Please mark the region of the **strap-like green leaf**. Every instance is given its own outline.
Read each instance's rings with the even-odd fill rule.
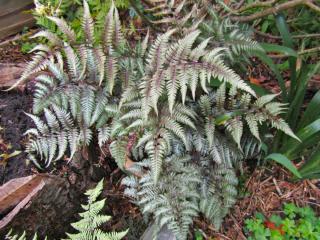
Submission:
[[[296,57],[298,56],[296,51],[291,48],[288,47],[275,44],[264,43],[260,43],[261,47],[267,52],[274,52],[284,54],[285,56],[289,56]]]
[[[265,158],[268,160],[269,159],[273,160],[282,165],[286,168],[295,176],[299,178],[301,178],[301,174],[299,173],[297,169],[294,165],[285,155],[278,153],[274,153],[269,155]]]
[[[320,176],[320,150],[319,150],[315,152],[311,157],[299,170],[302,176],[302,178],[319,178]]]

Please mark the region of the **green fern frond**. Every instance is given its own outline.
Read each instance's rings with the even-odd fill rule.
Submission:
[[[79,214],[82,219],[77,222],[70,225],[79,232],[74,234],[67,233],[68,238],[65,240],[75,240],[82,239],[86,240],[93,239],[108,239],[119,240],[123,238],[127,234],[128,230],[121,232],[116,232],[108,233],[101,231],[103,230],[98,229],[102,224],[111,219],[112,217],[100,214],[105,204],[105,199],[97,201],[97,199],[101,193],[103,189],[103,180],[101,180],[94,189],[89,190],[85,193],[88,197],[88,204],[81,206],[86,211]]]

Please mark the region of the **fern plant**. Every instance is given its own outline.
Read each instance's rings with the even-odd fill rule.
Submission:
[[[85,40],[79,44],[74,31],[63,19],[55,17],[48,17],[48,19],[55,23],[65,37],[61,38],[58,35],[46,30],[38,32],[34,37],[43,37],[48,39],[48,44],[39,44],[32,50],[36,53],[19,80],[24,82],[30,75],[40,73],[37,77],[35,86],[33,108],[34,115],[30,115],[35,122],[36,128],[26,132],[32,137],[27,149],[30,159],[36,162],[36,155],[41,156],[47,166],[54,160],[59,160],[69,151],[71,159],[75,152],[82,146],[88,146],[96,135],[100,146],[108,139],[108,122],[112,116],[105,111],[106,107],[115,103],[114,86],[121,87],[121,83],[116,76],[118,68],[116,51],[123,43],[118,13],[116,8],[112,6],[106,18],[105,25],[105,31],[101,45],[94,35],[94,26],[87,2],[84,0],[84,13],[82,23],[82,27],[85,34]],[[45,122],[40,120],[36,115],[45,114]],[[43,165],[40,161],[37,166]],[[68,39],[67,43],[64,39]]]
[[[245,120],[253,136],[259,140],[258,125],[268,121],[271,126],[281,130],[295,138],[295,136],[286,123],[279,116],[284,109],[284,105],[279,103],[270,103],[275,95],[264,96],[252,102],[255,95],[252,89],[232,70],[225,65],[222,59],[223,53],[221,48],[210,50],[205,49],[209,40],[206,40],[193,49],[191,47],[200,32],[196,31],[173,43],[169,43],[169,36],[174,33],[170,31],[158,37],[151,47],[146,62],[146,66],[142,70],[144,76],[138,86],[129,88],[123,95],[121,102],[123,112],[119,120],[124,121],[127,126],[126,132],[143,130],[137,146],[145,146],[145,151],[150,156],[153,167],[155,183],[160,175],[162,158],[166,155],[166,149],[170,148],[170,140],[174,134],[184,143],[186,150],[190,149],[191,142],[187,140],[186,131],[196,130],[197,115],[196,110],[200,108],[208,121],[203,123],[211,147],[214,140],[214,130],[216,125],[225,127],[226,132],[230,133],[240,149]],[[216,100],[210,98],[209,91],[213,91],[208,84],[212,76],[223,83],[216,93]],[[230,96],[226,95],[226,84],[231,85]],[[191,99],[187,93],[190,88]]]
[[[88,203],[85,205],[81,205],[85,212],[79,214],[81,218],[78,222],[70,224],[79,233],[67,233],[68,238],[64,240],[80,240],[78,239],[87,240],[119,240],[123,238],[127,234],[128,230],[120,232],[104,232],[98,228],[103,224],[111,219],[112,217],[100,214],[101,211],[105,205],[105,199],[97,200],[103,189],[103,180],[101,180],[96,186],[95,188],[88,190],[85,194],[88,198]],[[26,240],[26,236],[25,232],[19,236],[13,234],[11,230],[6,236],[6,240]],[[35,234],[32,240],[38,240],[37,235]]]
[[[209,34],[223,36],[219,38],[212,38],[201,24],[215,19],[212,13],[194,11],[185,18],[185,27],[167,29],[164,33],[158,36],[148,49],[149,39],[149,32],[143,41],[138,43],[133,47],[125,41],[120,29],[119,15],[115,7],[111,8],[106,18],[104,35],[100,41],[95,40],[93,22],[87,3],[84,1],[83,29],[85,38],[84,43],[77,43],[76,35],[64,20],[53,17],[49,18],[60,28],[68,42],[47,31],[40,32],[36,36],[46,37],[52,42],[49,46],[39,45],[35,50],[39,51],[22,76],[21,82],[30,75],[45,69],[51,73],[38,76],[36,85],[34,111],[37,116],[44,111],[46,122],[31,114],[37,128],[28,132],[32,136],[28,149],[31,157],[35,160],[40,156],[46,165],[60,158],[68,151],[72,157],[77,148],[93,143],[93,136],[97,136],[100,146],[107,141],[110,145],[110,152],[121,169],[128,171],[126,163],[129,159],[136,162],[134,175],[123,182],[130,187],[126,192],[134,199],[144,212],[154,217],[160,228],[166,225],[174,232],[178,239],[186,239],[189,225],[197,214],[202,213],[218,227],[225,216],[236,200],[237,172],[244,160],[260,154],[260,144],[263,137],[259,132],[260,125],[267,125],[280,130],[292,137],[297,138],[280,115],[285,109],[285,105],[274,101],[276,95],[257,97],[254,91],[233,69],[235,56],[240,57],[254,49],[260,49],[258,44],[241,33],[233,25],[229,30],[227,20],[222,26],[221,33],[214,26]],[[182,4],[178,10],[185,11],[191,6]],[[212,84],[212,80],[218,82],[218,87]],[[195,19],[200,14],[205,14],[199,19]],[[65,67],[63,59],[68,63]]]
[[[201,212],[218,227],[229,210],[235,202],[237,194],[236,188],[237,184],[236,170],[240,167],[242,161],[260,153],[260,141],[259,126],[266,124],[282,131],[294,138],[297,138],[280,115],[285,109],[285,104],[274,102],[276,95],[257,97],[254,92],[228,65],[231,51],[238,55],[237,47],[233,48],[216,47],[210,38],[202,39],[206,34],[199,30],[191,31],[185,36],[179,37],[177,30],[169,30],[157,38],[146,53],[145,61],[139,68],[142,80],[132,83],[124,92],[120,101],[120,112],[117,117],[118,121],[112,138],[115,149],[111,154],[123,165],[128,157],[142,163],[143,169],[123,182],[130,188],[125,193],[133,197],[144,213],[152,213],[160,228],[165,224],[173,231],[178,239],[186,239],[191,218]],[[178,176],[183,172],[181,165],[184,161],[179,156],[188,156],[190,171],[197,177],[199,184],[189,183],[186,179],[195,179],[185,176],[183,182]],[[194,189],[185,191],[195,196],[182,200],[169,196],[175,192],[184,199],[177,185],[183,189],[190,186]],[[133,133],[137,136],[132,148],[127,148],[127,136]],[[181,212],[175,217],[166,212],[174,206],[180,206]],[[167,158],[174,159],[171,164],[179,166],[171,168],[166,165]],[[210,84],[212,79],[219,81],[221,85],[217,88]],[[193,203],[192,210],[184,212],[182,207]],[[166,188],[164,200],[158,188]],[[165,182],[170,174],[174,175],[171,183]],[[252,51],[245,46],[238,46],[243,51]]]
[[[85,205],[81,205],[85,212],[79,214],[82,219],[75,223],[72,223],[71,226],[79,232],[74,234],[67,233],[68,237],[66,240],[91,239],[119,240],[123,238],[127,234],[128,230],[121,232],[116,232],[108,233],[104,232],[98,228],[105,222],[109,221],[112,217],[100,214],[99,214],[103,208],[105,204],[105,199],[97,201],[97,199],[101,193],[103,189],[103,180],[101,180],[94,189],[89,190],[85,193],[88,197],[88,203]]]

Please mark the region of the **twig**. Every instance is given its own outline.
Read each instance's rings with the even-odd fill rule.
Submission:
[[[3,47],[11,43],[12,42],[17,41],[25,37],[27,37],[33,34],[35,32],[33,31],[28,31],[27,33],[21,34],[17,34],[10,38],[2,42],[0,42],[0,47]]]
[[[306,38],[320,38],[320,33],[315,33],[311,34],[306,34],[292,35],[291,37],[295,39]],[[259,35],[267,38],[278,39],[282,39],[282,37],[273,35],[271,34],[262,32],[258,30],[254,29],[254,32]]]
[[[246,5],[237,10],[238,13],[240,13],[248,10],[253,8],[266,7],[270,7],[279,0],[268,0],[270,1],[260,2],[261,1],[251,3],[251,4]]]
[[[302,55],[316,52],[320,51],[320,47],[314,47],[316,48],[312,48],[300,51],[299,53],[298,51],[298,55]]]
[[[251,15],[245,16],[237,16],[231,17],[232,20],[242,22],[247,22],[255,20],[272,14],[276,14],[284,10],[290,9],[300,5],[304,5],[308,7],[318,13],[320,13],[320,7],[319,7],[312,2],[312,0],[292,0],[266,9],[263,11],[258,12]]]
[[[313,48],[302,50],[297,53],[299,55],[304,55],[314,53],[316,53],[320,51],[320,47],[317,47]],[[288,57],[287,55],[281,54],[278,55],[270,54],[271,55],[267,55],[272,58],[277,59]]]
[[[239,2],[236,6],[235,8],[238,12],[239,10],[237,9],[241,8],[241,7],[245,1],[246,0],[243,0],[239,1]]]
[[[282,196],[283,195],[277,183],[275,178],[272,178],[272,180],[274,184],[279,195],[280,196]]]
[[[307,6],[311,9],[317,12],[320,12],[320,7],[319,7],[316,5],[311,1],[308,1],[304,4]]]

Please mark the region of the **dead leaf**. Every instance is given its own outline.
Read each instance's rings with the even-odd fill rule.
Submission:
[[[6,166],[9,159],[18,155],[22,152],[21,151],[17,151],[18,150],[14,151],[15,152],[9,154],[7,153],[0,154],[0,166],[2,165],[4,167]]]
[[[260,86],[261,86],[260,80],[256,78],[250,77],[249,78],[250,83]]]

